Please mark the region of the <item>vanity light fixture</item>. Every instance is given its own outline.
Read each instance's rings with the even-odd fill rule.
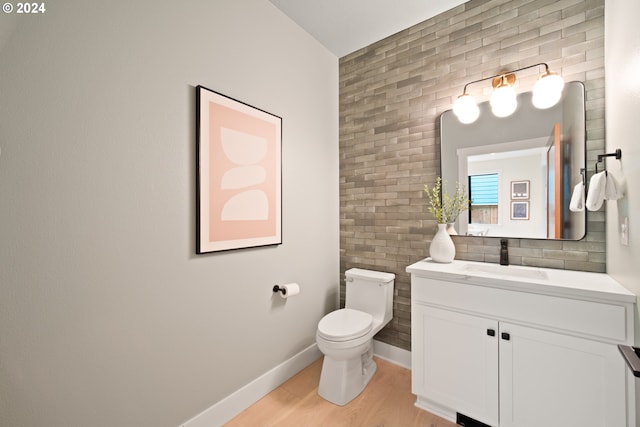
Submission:
[[[558,103],[561,97],[564,84],[563,78],[556,73],[550,71],[547,63],[540,63],[511,71],[504,72],[496,75],[467,83],[463,89],[463,94],[456,99],[453,108],[453,112],[461,123],[466,124],[473,123],[479,116],[479,110],[476,100],[466,91],[469,85],[491,79],[494,90],[490,98],[490,103],[493,114],[498,117],[506,117],[512,114],[517,108],[517,96],[514,86],[516,79],[516,73],[523,70],[544,65],[545,70],[533,87],[532,102],[537,109],[547,109]]]
[[[558,103],[562,95],[562,91],[564,87],[564,79],[556,73],[551,72],[545,63],[546,69],[544,74],[540,76],[534,85],[533,92],[532,102],[535,107],[539,109],[546,109],[551,107]]]
[[[479,116],[480,111],[478,106],[474,97],[465,92],[459,96],[454,104],[453,109],[454,114],[458,117],[459,121],[464,124],[469,124],[474,122]]]
[[[512,114],[517,109],[517,95],[513,86],[515,82],[516,78],[514,73],[508,73],[494,78],[492,84],[494,90],[490,98],[490,103],[493,114],[497,117],[506,117]]]

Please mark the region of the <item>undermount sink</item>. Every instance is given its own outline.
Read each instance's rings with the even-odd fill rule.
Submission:
[[[506,266],[491,264],[485,264],[481,265],[477,264],[465,264],[463,270],[473,274],[483,273],[495,276],[508,277],[526,279],[549,280],[546,272],[533,267],[525,268],[510,266]]]

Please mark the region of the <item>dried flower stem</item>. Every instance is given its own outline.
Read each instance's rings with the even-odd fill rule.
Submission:
[[[468,209],[469,205],[469,200],[465,194],[465,187],[456,182],[456,189],[453,197],[446,193],[442,192],[442,186],[443,180],[438,176],[435,185],[430,189],[426,184],[424,190],[427,195],[430,204],[429,211],[435,218],[437,222],[441,224],[448,223],[452,223],[456,221],[460,213]]]

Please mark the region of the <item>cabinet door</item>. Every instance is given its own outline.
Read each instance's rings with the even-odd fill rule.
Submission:
[[[543,426],[584,427],[626,427],[625,367],[615,345],[607,344],[511,324],[500,323],[500,427],[537,427]]]
[[[472,316],[415,303],[412,310],[412,381],[413,393],[437,404],[454,410],[491,426],[498,426],[498,323],[494,320]]]

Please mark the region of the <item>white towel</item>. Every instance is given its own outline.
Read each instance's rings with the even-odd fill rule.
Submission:
[[[588,210],[595,211],[600,209],[603,203],[605,197],[606,177],[606,172],[601,172],[593,175],[590,180],[589,188],[586,200],[586,207]]]
[[[605,200],[618,200],[623,197],[624,193],[623,189],[623,185],[616,179],[613,173],[609,172],[607,174],[605,189]]]
[[[580,183],[576,184],[573,190],[572,196],[570,202],[569,209],[573,212],[580,212],[584,211],[585,199],[585,194],[584,185],[581,181]]]

